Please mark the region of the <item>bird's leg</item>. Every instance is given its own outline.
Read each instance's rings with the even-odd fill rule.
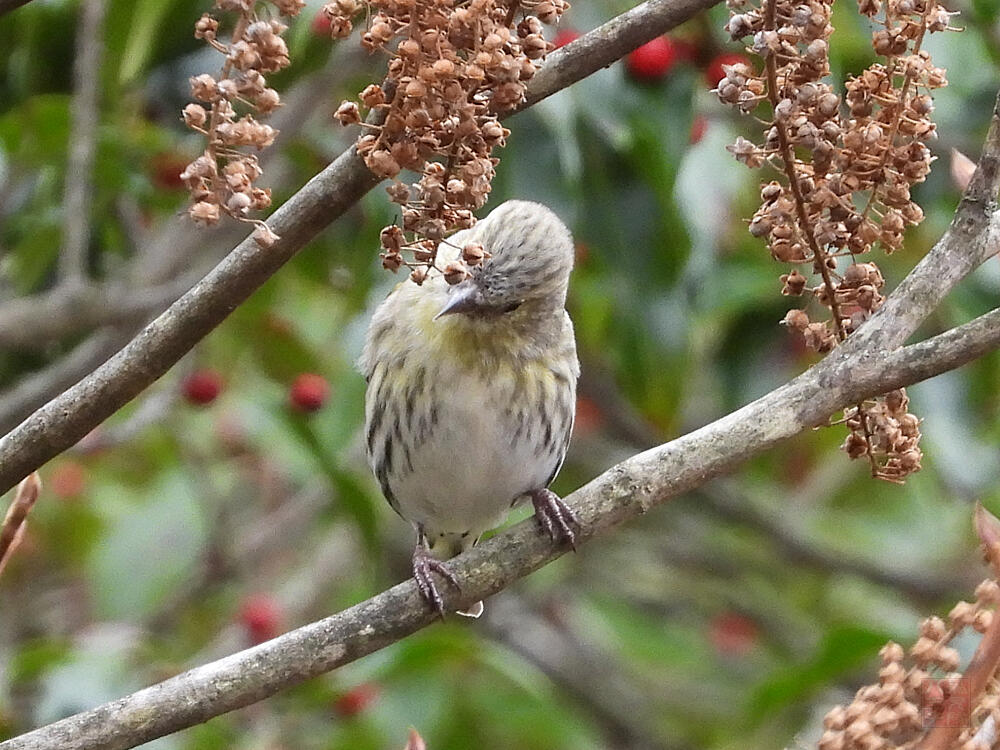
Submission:
[[[535,511],[535,516],[544,531],[555,541],[559,542],[563,541],[567,542],[576,550],[576,535],[571,526],[580,527],[580,522],[578,517],[560,497],[547,488],[530,491],[529,495]]]
[[[422,528],[418,528],[418,536],[412,559],[413,575],[421,595],[437,612],[443,618],[445,613],[443,600],[433,579],[432,573],[436,572],[460,591],[461,588],[455,575],[442,562],[433,556],[428,546],[426,536]]]

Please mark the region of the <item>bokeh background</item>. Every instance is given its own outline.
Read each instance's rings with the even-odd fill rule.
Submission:
[[[148,745],[159,749],[380,750],[402,747],[413,725],[432,749],[779,748],[814,745],[823,713],[874,676],[877,650],[887,639],[912,642],[920,615],[945,612],[983,576],[970,525],[974,500],[1000,512],[1000,358],[993,356],[910,389],[914,412],[923,418],[924,469],[902,486],[877,482],[839,450],[841,427],[814,431],[554,563],[493,599],[479,622],[450,619],[370,657],[269,700]],[[395,214],[378,188],[310,245],[158,383],[70,451],[41,469],[45,491],[30,518],[28,536],[0,581],[0,739],[87,708],[349,606],[408,576],[411,530],[386,507],[364,464],[359,434],[364,383],[354,366],[370,311],[398,279],[378,266],[377,233]],[[714,420],[794,376],[815,360],[778,322],[795,300],[780,296],[782,268],[746,230],[763,174],[739,166],[724,147],[756,124],[723,108],[709,92],[723,56],[741,53],[721,30],[727,11],[720,6],[671,33],[669,48],[629,68],[622,61],[506,122],[512,130],[489,206],[515,196],[550,204],[574,231],[579,255],[568,304],[576,325],[583,370],[574,441],[555,489],[564,495],[634,452]],[[62,210],[78,5],[60,0],[37,0],[0,19],[0,329],[0,428],[4,431],[115,351],[153,313],[218,261],[247,231],[230,223],[209,231],[189,227],[179,173],[203,146],[180,122],[190,75],[219,70],[221,57],[191,35],[208,0],[110,0],[103,35],[99,123],[88,268],[98,303],[68,302],[55,272],[66,216]],[[935,95],[939,162],[916,194],[928,217],[896,256],[877,258],[891,288],[945,230],[960,194],[949,172],[951,148],[977,157],[1000,76],[1000,10],[992,0],[960,1],[960,34],[935,35],[927,45],[952,82]],[[331,119],[338,102],[380,77],[384,60],[327,38],[313,20],[322,3],[313,0],[287,33],[293,65],[271,79],[287,103],[271,122],[283,132],[265,158],[265,177],[279,204],[356,137]],[[920,335],[951,327],[996,306],[1000,264],[992,259],[954,291]],[[836,81],[871,64],[870,30],[847,1],[836,5],[832,61]],[[628,8],[628,2],[580,1],[564,19],[561,42]]]

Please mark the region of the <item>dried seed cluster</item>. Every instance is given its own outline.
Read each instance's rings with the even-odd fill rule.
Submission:
[[[394,181],[386,188],[391,200],[401,206],[402,227],[387,227],[382,233],[382,262],[392,272],[406,265],[414,282],[421,283],[435,266],[438,245],[452,232],[474,225],[473,211],[485,205],[498,160],[492,156],[494,148],[503,146],[509,131],[500,124],[499,116],[517,107],[524,97],[526,81],[535,74],[539,60],[554,46],[542,36],[542,24],[555,23],[570,6],[565,0],[435,0],[421,4],[410,0],[337,0],[324,6],[334,36],[345,36],[352,29],[352,18],[364,7],[372,15],[361,42],[368,51],[385,51],[390,57],[387,76],[382,85],[370,85],[360,93],[361,106],[377,114],[364,124],[358,103],[344,101],[335,115],[344,124],[362,124],[368,131],[358,138],[357,150],[374,174]],[[464,247],[462,258],[439,270],[451,284],[468,276],[468,267],[484,260],[481,248]],[[403,169],[419,173],[419,179],[410,186],[398,178]]]
[[[271,244],[277,237],[264,222],[250,217],[250,212],[267,208],[271,201],[270,190],[255,187],[254,182],[262,173],[256,155],[239,149],[252,146],[259,151],[274,141],[278,131],[260,122],[251,113],[266,115],[281,105],[277,90],[267,87],[264,74],[281,70],[289,65],[288,49],[281,35],[288,28],[276,18],[265,18],[274,9],[279,15],[295,17],[305,5],[304,0],[269,0],[265,2],[250,0],[216,0],[216,9],[238,13],[228,43],[218,40],[219,20],[206,13],[195,23],[195,37],[204,40],[226,57],[220,76],[201,74],[190,79],[192,94],[200,103],[190,103],[183,109],[183,118],[188,127],[206,136],[207,144],[203,154],[190,163],[181,175],[193,198],[188,213],[196,222],[208,225],[217,223],[222,213],[256,224],[255,238],[263,244]]]
[[[908,475],[920,469],[922,454],[919,444],[921,436],[919,418],[908,411],[908,398],[903,388],[886,394],[878,399],[848,409],[845,415],[846,423],[850,431],[843,446],[849,457],[858,458],[871,453],[877,458],[878,477],[891,481],[900,481]]]
[[[748,0],[727,0],[732,13],[726,27],[734,39],[753,38],[750,50],[764,61],[760,72],[743,63],[727,66],[716,91],[720,99],[746,113],[770,109],[762,145],[741,137],[729,148],[737,159],[751,167],[774,166],[780,177],[762,186],[761,205],[748,226],[752,235],[766,239],[773,258],[788,264],[810,264],[815,284],[797,269],[781,276],[784,295],[808,295],[830,314],[814,321],[805,310],[791,310],[784,323],[802,333],[809,348],[826,353],[852,332],[882,304],[882,276],[874,263],[859,263],[856,258],[879,245],[889,253],[901,247],[905,226],[920,223],[924,213],[910,197],[911,186],[924,180],[934,159],[924,142],[935,136],[930,92],[947,84],[944,71],[934,66],[928,53],[921,48],[925,33],[949,29],[950,13],[933,0],[859,0],[859,11],[876,22],[872,48],[884,59],[847,81],[842,97],[828,81],[832,0],[764,0],[758,8]],[[847,417],[861,424],[844,445],[851,457],[868,456],[875,476],[897,481],[920,468],[919,429],[901,454],[895,447],[895,425],[904,415],[893,412],[881,400],[857,406]],[[851,264],[839,272],[837,258],[850,256]]]
[[[994,743],[983,744],[977,734],[991,716],[990,722],[1000,722],[1000,687],[995,680],[990,680],[984,694],[972,696],[969,683],[959,671],[959,652],[949,644],[968,627],[983,634],[994,624],[996,606],[1000,603],[1000,586],[995,580],[985,580],[976,589],[974,602],[959,602],[949,614],[947,623],[938,617],[929,617],[920,623],[920,636],[910,649],[908,657],[902,646],[890,641],[879,653],[882,662],[878,682],[859,689],[850,705],[834,707],[824,718],[824,732],[818,744],[819,750],[909,750],[916,747],[930,728],[938,724],[963,727],[954,746],[959,750],[989,750]]]

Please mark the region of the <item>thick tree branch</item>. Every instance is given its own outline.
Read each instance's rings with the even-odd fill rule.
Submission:
[[[796,379],[737,411],[687,435],[637,455],[617,465],[568,497],[583,524],[577,539],[581,542],[647,512],[653,507],[694,488],[804,430],[825,422],[832,414],[846,406],[961,365],[1000,345],[1000,309],[928,341],[877,358],[860,355],[825,360]],[[68,718],[0,744],[0,750],[33,750],[40,747],[57,747],[63,750],[116,750],[132,747],[250,704],[374,652],[430,624],[436,618],[421,598],[414,582],[409,580],[338,614],[303,627],[261,645],[196,668],[124,698]],[[447,563],[461,581],[462,593],[445,590],[448,610],[461,609],[492,595],[566,552],[552,543],[529,519]]]
[[[352,147],[306,184],[268,219],[268,223],[281,239],[265,249],[248,237],[201,281],[135,337],[126,347],[86,378],[44,406],[0,440],[0,493],[7,491],[26,474],[69,447],[150,385],[231,313],[313,237],[379,182],[367,169]],[[584,36],[552,57],[551,68],[559,68],[545,76],[538,75],[529,83],[529,100],[536,101],[616,59],[607,49],[595,54],[591,45],[617,50],[621,46],[616,40],[626,35],[638,45],[714,4],[716,0],[650,0]]]

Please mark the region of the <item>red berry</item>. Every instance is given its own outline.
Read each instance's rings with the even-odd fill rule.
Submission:
[[[694,145],[700,142],[706,133],[708,126],[708,119],[703,115],[699,114],[694,117],[692,123],[689,138],[690,145]]]
[[[553,40],[553,43],[556,48],[560,48],[578,39],[582,35],[579,31],[569,28],[565,28],[559,30]]]
[[[586,435],[591,434],[599,430],[602,425],[604,418],[601,408],[594,400],[584,396],[577,396],[576,411],[574,426],[574,433],[577,435]]]
[[[723,66],[732,65],[739,63],[750,65],[750,61],[745,55],[734,52],[726,52],[718,55],[710,61],[705,71],[706,78],[711,87],[715,88],[718,84],[726,75]]]
[[[676,49],[671,39],[665,36],[656,38],[632,51],[626,58],[626,67],[629,74],[635,79],[639,81],[653,82],[661,79],[670,71],[677,59]]]
[[[747,616],[734,612],[725,612],[716,616],[710,624],[709,639],[718,654],[728,656],[745,656],[756,644],[759,637],[759,632],[757,624]]]
[[[314,35],[324,37],[330,37],[332,21],[330,16],[321,9],[313,18],[311,25],[311,30]]]
[[[683,39],[671,38],[676,52],[676,60],[679,62],[686,62],[693,63],[697,61],[699,48],[698,44],[688,39]]]
[[[303,373],[296,377],[290,389],[289,396],[292,407],[297,410],[308,413],[317,411],[324,405],[330,394],[330,387],[326,379],[317,374],[309,373]]]
[[[223,382],[220,374],[213,370],[199,370],[186,377],[182,384],[182,391],[185,398],[189,403],[200,406],[209,404],[215,400],[222,390]]]
[[[167,152],[162,152],[152,157],[150,165],[150,178],[155,188],[166,190],[180,190],[186,187],[180,176],[187,166],[189,160],[178,154]]]
[[[238,619],[245,629],[248,640],[255,645],[271,639],[278,635],[281,627],[282,613],[281,609],[277,602],[268,594],[253,594],[245,599],[240,608]]]
[[[378,687],[373,683],[363,683],[340,696],[333,704],[333,710],[339,716],[346,718],[356,716],[370,707],[378,697],[379,693]]]
[[[76,461],[66,460],[55,466],[48,480],[48,485],[54,495],[62,499],[72,499],[81,495],[86,487],[86,472],[83,466]]]

